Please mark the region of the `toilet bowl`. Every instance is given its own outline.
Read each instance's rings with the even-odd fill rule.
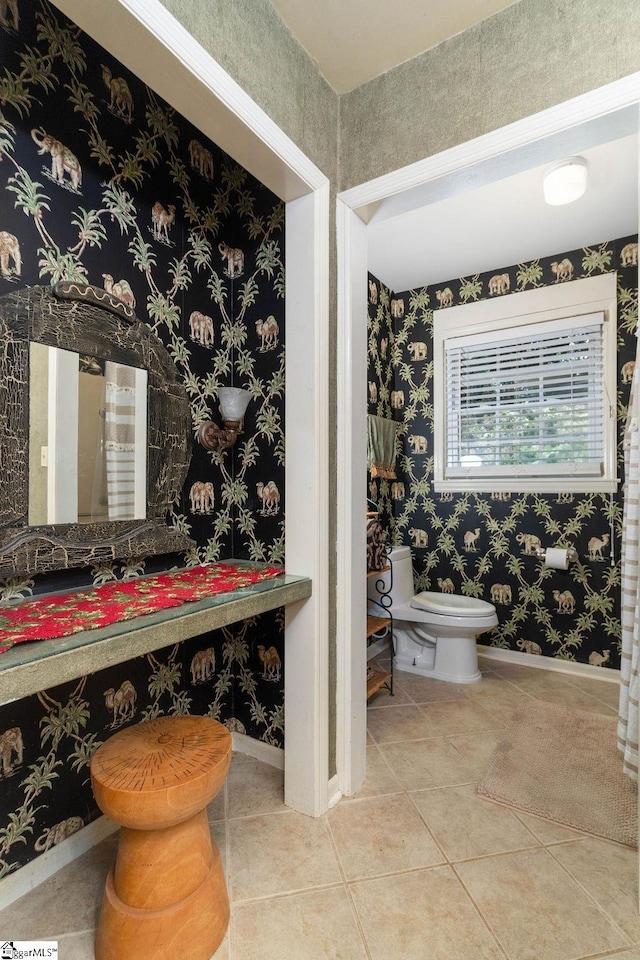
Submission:
[[[398,669],[450,682],[461,683],[472,683],[482,679],[478,667],[476,637],[498,625],[495,607],[490,603],[461,595],[430,592],[415,594],[410,547],[394,547],[389,553],[391,570],[369,585],[369,599],[374,602],[379,595],[376,585],[390,594],[395,652],[394,663]]]

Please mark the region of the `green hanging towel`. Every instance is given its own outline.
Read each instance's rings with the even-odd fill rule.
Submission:
[[[372,477],[380,477],[386,479],[395,479],[396,435],[400,424],[395,421],[373,415],[368,415],[368,468]]]

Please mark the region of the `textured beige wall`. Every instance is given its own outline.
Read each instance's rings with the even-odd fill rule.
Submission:
[[[162,0],[163,4],[226,71],[333,182],[337,179],[337,143],[338,97],[279,18],[268,0]]]
[[[340,190],[352,187],[601,86],[640,69],[640,3],[636,0],[523,0],[340,98]]]

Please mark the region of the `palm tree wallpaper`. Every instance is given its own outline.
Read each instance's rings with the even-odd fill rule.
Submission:
[[[526,654],[570,660],[604,668],[620,668],[620,545],[622,512],[623,454],[622,441],[635,358],[638,303],[637,276],[637,237],[631,237],[413,290],[395,294],[375,277],[369,276],[368,341],[368,412],[399,421],[396,481],[369,477],[369,498],[376,503],[391,544],[411,544],[417,589],[460,593],[495,603],[500,625],[481,639],[485,644]],[[434,493],[433,488],[433,310],[613,271],[617,273],[618,307],[617,397],[619,492],[613,495],[566,493]],[[534,553],[536,547],[576,547],[580,558],[566,571],[547,569]]]
[[[185,486],[167,521],[189,534],[197,545],[187,556],[143,557],[81,570],[0,582],[0,603],[15,603],[43,593],[134,578],[149,572],[233,557],[279,564],[284,562],[284,207],[281,201],[45,0],[16,0],[0,16],[0,49],[4,68],[0,80],[0,296],[20,287],[70,280],[92,283],[122,299],[164,342],[190,398],[193,436],[202,420],[218,420],[217,391],[222,386],[244,386],[252,393],[242,432],[234,449],[210,453],[195,443]],[[278,610],[22,700],[0,707],[0,877],[19,868],[99,815],[90,791],[88,764],[92,751],[121,725],[168,713],[197,713],[216,717],[232,729],[281,748],[284,743],[283,615]]]

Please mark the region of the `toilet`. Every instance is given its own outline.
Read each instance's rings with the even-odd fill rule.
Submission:
[[[398,669],[445,681],[457,683],[472,683],[482,679],[478,667],[476,637],[498,625],[495,607],[491,603],[462,595],[433,592],[415,594],[410,547],[404,546],[390,549],[389,557],[392,570],[369,582],[369,599],[374,602],[379,593],[376,586],[390,592],[395,650],[394,664]]]

